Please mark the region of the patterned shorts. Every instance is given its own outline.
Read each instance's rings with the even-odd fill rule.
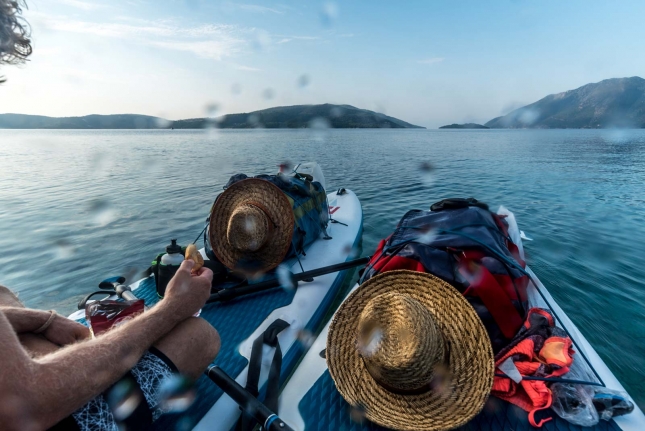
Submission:
[[[127,429],[144,429],[153,421],[159,418],[163,412],[158,403],[157,395],[160,384],[167,378],[178,372],[177,368],[167,356],[152,346],[143,356],[137,364],[124,379],[134,379],[139,387],[147,405],[135,410],[132,416],[127,423]],[[68,418],[59,424],[60,428],[53,429],[70,429],[69,427],[74,421],[78,430],[85,431],[118,431],[119,429],[105,395],[103,393],[75,412]]]

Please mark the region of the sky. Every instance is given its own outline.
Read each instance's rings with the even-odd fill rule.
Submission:
[[[614,2],[582,0],[370,1],[315,2],[280,0],[273,1],[141,0],[27,0],[30,9],[23,14],[32,27],[34,53],[27,65],[0,69],[9,81],[0,87],[0,113],[18,113],[54,116],[131,113],[159,116],[173,120],[251,111],[275,106],[326,103],[347,104],[380,112],[426,127],[465,122],[484,122],[546,96],[611,77],[645,76],[645,25],[645,4],[642,0]]]

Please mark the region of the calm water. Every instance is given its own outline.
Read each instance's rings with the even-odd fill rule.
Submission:
[[[636,399],[645,408],[645,272],[645,130],[615,132],[578,130],[513,131],[333,130],[318,135],[306,130],[278,131],[225,131],[211,135],[196,131],[0,131],[0,282],[16,290],[26,305],[72,312],[80,296],[94,289],[102,278],[123,273],[134,280],[173,236],[186,244],[200,232],[213,200],[230,175],[239,172],[252,174],[276,172],[279,162],[316,160],[322,165],[330,191],[341,186],[353,189],[362,201],[365,215],[364,254],[371,254],[378,240],[389,234],[400,217],[410,208],[425,208],[442,197],[473,196],[494,206],[503,204],[516,213],[520,226],[534,241],[526,244],[528,263]],[[433,165],[431,173],[418,169],[423,161]]]

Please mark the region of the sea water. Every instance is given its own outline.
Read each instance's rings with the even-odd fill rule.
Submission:
[[[645,152],[645,130],[382,130],[338,130],[114,131],[0,131],[0,282],[16,291],[25,305],[71,313],[82,296],[96,289],[100,280],[120,274],[134,282],[174,237],[183,245],[193,241],[202,229],[212,202],[232,174],[276,173],[279,164],[316,161],[322,166],[329,191],[342,187],[354,189],[363,204],[364,216],[363,254],[372,254],[378,241],[388,235],[405,212],[413,208],[427,209],[434,202],[447,197],[476,197],[495,209],[502,204],[515,213],[521,229],[535,241],[525,243],[527,262],[640,405],[645,408]]]

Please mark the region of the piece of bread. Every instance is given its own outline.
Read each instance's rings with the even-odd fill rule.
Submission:
[[[194,261],[195,263],[191,271],[192,273],[196,272],[203,267],[204,263],[203,258],[195,245],[196,244],[191,244],[186,247],[185,255],[185,259],[189,259]]]

